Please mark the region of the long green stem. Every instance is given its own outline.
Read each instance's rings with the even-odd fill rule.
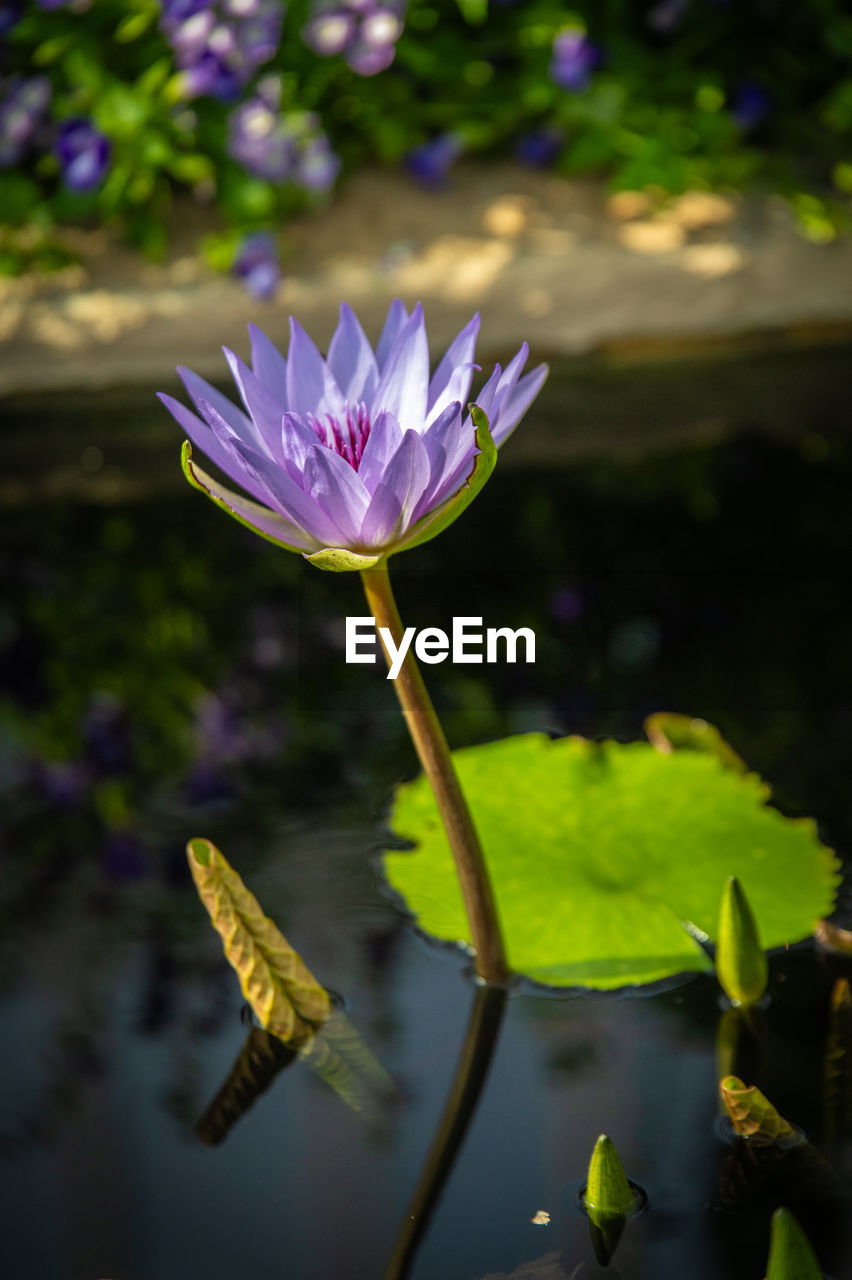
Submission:
[[[410,647],[394,684],[401,707],[424,772],[432,787],[454,859],[471,932],[477,975],[486,982],[503,983],[509,974],[492,887],[476,830],[454,768],[448,745]],[[368,605],[378,627],[387,629],[396,648],[401,644],[404,632],[391,588],[386,564],[361,572]]]

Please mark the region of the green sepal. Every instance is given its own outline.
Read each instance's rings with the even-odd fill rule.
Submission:
[[[463,486],[441,506],[418,521],[399,542],[386,551],[387,556],[421,545],[440,534],[456,520],[479,493],[493,472],[497,458],[497,449],[490,431],[488,417],[478,405],[473,404],[468,407],[474,424],[476,446],[479,451],[475,457],[472,469]]]
[[[374,567],[383,560],[386,553],[382,551],[375,553],[361,553],[346,548],[326,547],[312,553],[303,553],[303,558],[313,565],[321,569],[333,572],[363,571]]]
[[[747,1005],[758,1001],[764,994],[768,979],[768,968],[766,956],[760,940],[757,923],[745,893],[737,878],[731,875],[726,882],[723,892],[718,925],[715,963],[717,976],[721,986],[730,999],[737,1004]]]
[[[822,1280],[822,1272],[809,1242],[793,1214],[787,1208],[779,1208],[772,1216],[770,1244],[766,1280]]]
[[[222,510],[250,531],[282,549],[298,554],[303,554],[303,549],[275,537],[259,528],[229,505],[227,498],[221,495],[230,494],[229,490],[210,477],[192,461],[192,447],[189,441],[185,439],[181,452],[181,466],[185,477],[191,486],[203,493]],[[259,518],[267,521],[276,519],[276,513],[265,507],[241,495],[233,494],[243,507],[250,511],[256,510]]]

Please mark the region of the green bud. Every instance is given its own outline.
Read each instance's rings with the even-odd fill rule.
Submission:
[[[596,1214],[611,1214],[628,1215],[635,1209],[635,1198],[614,1145],[606,1135],[599,1135],[589,1165],[587,1184],[584,1195],[585,1207],[591,1218]]]
[[[760,999],[766,989],[768,974],[766,957],[761,944],[755,919],[743,889],[735,877],[729,877],[723,892],[717,934],[716,969],[718,980],[729,998],[736,1004],[750,1004]]]
[[[766,1280],[822,1280],[822,1273],[812,1248],[793,1214],[787,1208],[780,1208],[772,1216],[770,1246]]]
[[[626,1177],[621,1161],[613,1144],[607,1136],[600,1135],[595,1145],[589,1166],[587,1183],[584,1194],[584,1204],[589,1220],[593,1247],[599,1263],[604,1266],[608,1265],[618,1245],[629,1215],[636,1210],[636,1197]]]

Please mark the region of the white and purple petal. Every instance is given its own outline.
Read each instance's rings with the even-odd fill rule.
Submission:
[[[370,493],[374,492],[383,478],[387,466],[402,442],[403,433],[398,421],[393,414],[384,412],[377,415],[374,421],[360,461],[359,475]]]
[[[411,429],[422,430],[425,421],[429,378],[429,354],[422,308],[419,302],[394,341],[382,370],[374,401],[375,410],[390,412],[396,417],[404,431]]]
[[[480,316],[477,312],[451,343],[439,364],[429,384],[427,404],[428,416],[427,424],[436,418],[448,402],[458,399],[464,402],[468,396],[474,368],[479,367],[474,364],[475,348],[480,326]]]
[[[236,436],[249,442],[256,438],[256,431],[249,417],[235,404],[203,378],[183,366],[178,366],[177,371],[189,395],[200,411],[202,400],[213,406],[221,418],[225,421]]]
[[[280,464],[284,463],[281,440],[281,427],[284,410],[281,404],[238,355],[224,346],[224,354],[246,409],[257,430],[257,442],[261,444],[261,451],[267,454]]]
[[[286,358],[263,331],[253,324],[249,324],[253,373],[281,405],[282,413],[287,407]]]
[[[247,471],[241,460],[235,456],[230,446],[230,439],[224,442],[207,421],[201,419],[184,405],[166,393],[158,393],[158,397],[174,417],[194,445],[230,479],[246,488],[252,495],[262,501],[266,501],[265,492]]]
[[[266,493],[266,500],[273,508],[302,528],[322,546],[346,546],[346,536],[340,527],[329,515],[325,509],[288,474],[269,460],[237,440],[235,447],[258,485]]]
[[[376,357],[379,369],[383,369],[391,349],[396,338],[408,319],[408,312],[404,305],[399,299],[394,299],[390,306],[383,330],[376,347]]]
[[[302,415],[311,414],[318,419],[324,419],[327,414],[341,420],[345,417],[346,403],[334,377],[313,341],[299,324],[291,318],[291,337],[287,363],[287,408]]]
[[[542,364],[518,380],[512,392],[501,406],[496,426],[492,434],[496,445],[500,447],[511,434],[530,405],[538,394],[548,375],[549,370],[547,364]]]
[[[341,303],[339,324],[333,336],[329,347],[327,363],[347,403],[353,405],[362,402],[370,408],[379,379],[379,370],[375,355],[353,310],[345,303]]]
[[[305,487],[310,496],[327,514],[343,532],[345,539],[343,546],[357,544],[363,519],[369,504],[370,496],[354,468],[335,452],[318,443],[308,451],[304,472]]]

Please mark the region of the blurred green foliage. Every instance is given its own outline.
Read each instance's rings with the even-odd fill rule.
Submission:
[[[852,174],[852,18],[842,0],[792,6],[767,0],[658,0],[654,3],[579,0],[569,7],[557,0],[410,0],[393,64],[376,76],[357,75],[341,56],[319,57],[301,38],[312,9],[305,0],[288,3],[279,49],[240,91],[244,100],[270,72],[280,76],[280,110],[315,112],[347,172],[369,164],[398,165],[413,148],[448,132],[458,137],[467,153],[519,154],[541,164],[535,137],[549,138],[547,160],[561,173],[604,173],[616,189],[744,188],[760,182],[788,197],[807,235],[825,241],[848,223]],[[226,152],[227,117],[237,103],[203,95],[185,101],[173,52],[161,28],[162,6],[155,0],[102,0],[46,10],[31,2],[1,38],[3,77],[46,75],[51,82],[51,127],[72,116],[89,118],[111,143],[111,165],[99,188],[81,193],[65,190],[51,145],[33,146],[0,184],[0,222],[47,231],[58,223],[119,220],[130,238],[154,257],[164,251],[169,211],[175,191],[188,190],[198,201],[216,203],[230,229],[280,225],[295,211],[322,199],[292,183],[250,176]],[[570,90],[553,81],[554,39],[567,28],[584,31],[597,60],[586,82]],[[6,237],[0,256],[2,271],[52,265],[28,238]],[[231,265],[233,235],[208,249],[216,266]]]

